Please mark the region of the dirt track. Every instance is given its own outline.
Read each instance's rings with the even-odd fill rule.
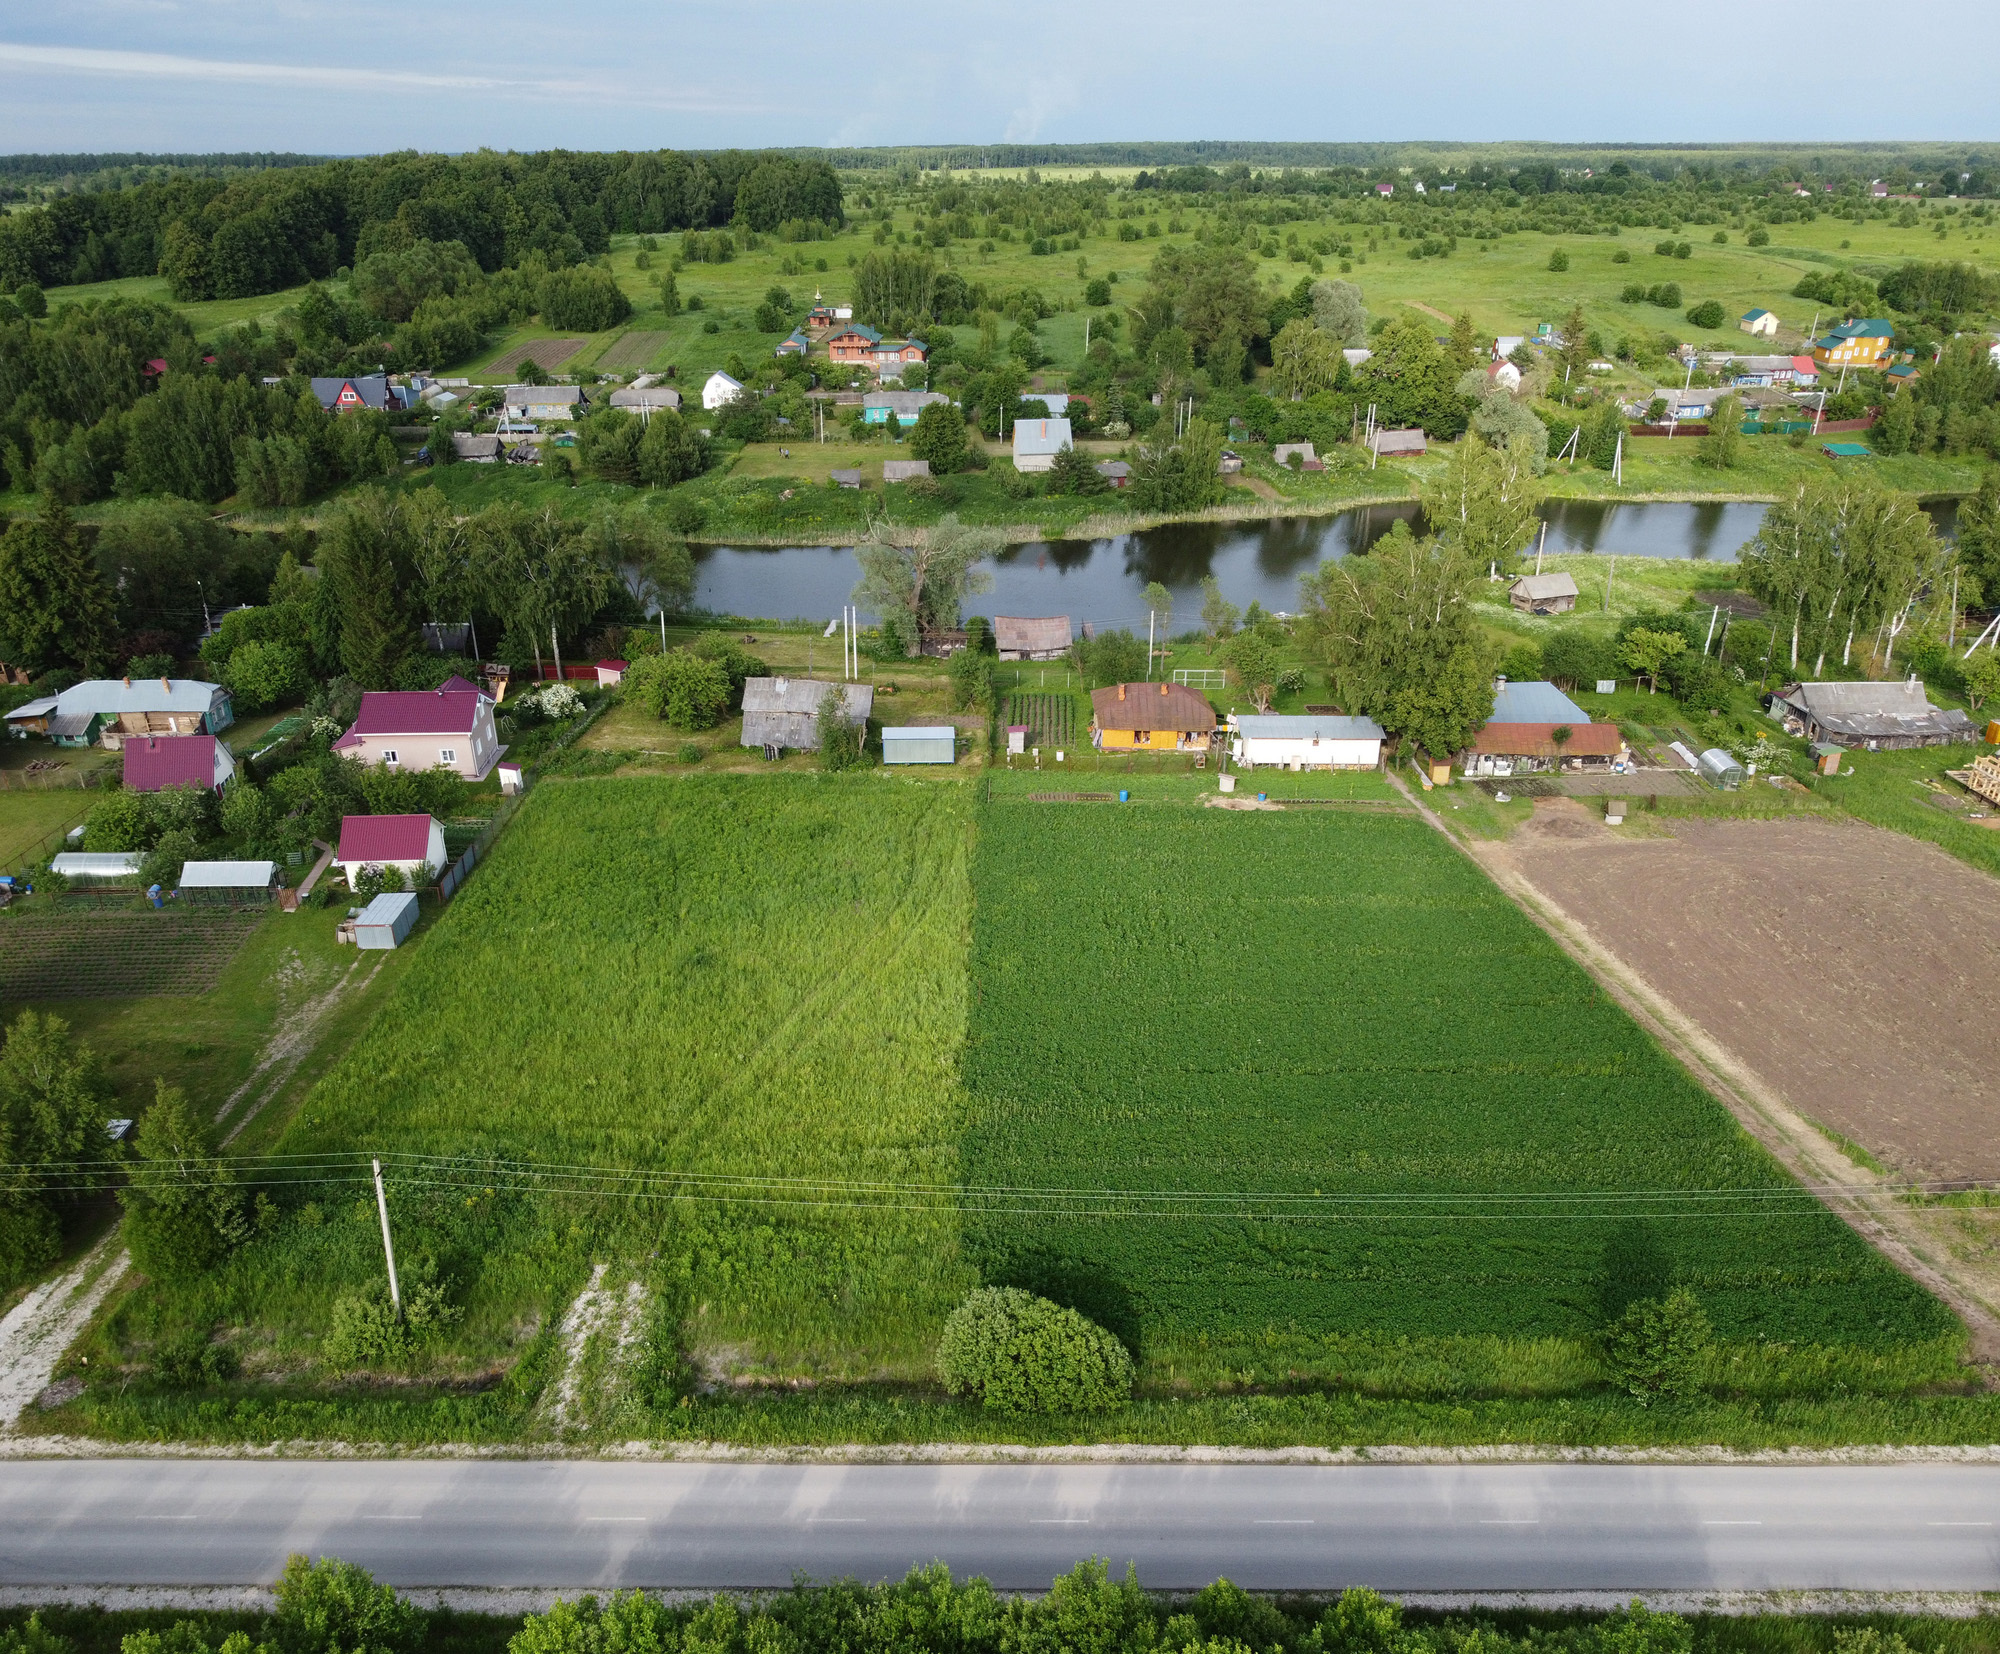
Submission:
[[[1483,847],[1483,859],[1506,863],[1800,1113],[1852,1140],[1897,1169],[1924,1178],[2000,1178],[2000,1072],[1992,1032],[2000,1015],[2000,883],[1915,840],[1855,823],[1682,821],[1667,836],[1637,837],[1605,829],[1596,812],[1569,801],[1551,801],[1505,846]]]

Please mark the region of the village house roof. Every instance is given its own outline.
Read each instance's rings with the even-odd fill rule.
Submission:
[[[1016,458],[1027,456],[1054,455],[1072,446],[1070,421],[1066,418],[1053,418],[1022,420],[1015,425],[1013,436],[1013,452]]]
[[[1490,716],[1495,723],[1531,722],[1568,723],[1574,726],[1590,723],[1588,714],[1552,683],[1545,681],[1505,681],[1496,685],[1494,709]]]
[[[742,744],[749,747],[775,746],[797,750],[817,749],[817,718],[821,702],[831,693],[845,690],[847,722],[863,727],[872,712],[873,687],[869,685],[787,677],[748,677],[744,683]]]
[[[1571,736],[1559,749],[1552,737],[1559,724],[1554,722],[1513,722],[1489,721],[1479,732],[1469,749],[1473,754],[1514,757],[1616,757],[1626,746],[1616,724],[1592,724],[1585,721],[1570,722]]]
[[[1021,617],[995,616],[992,620],[996,650],[1012,653],[1060,652],[1070,649],[1073,639],[1072,623],[1068,615],[1046,617]]]
[[[392,386],[386,374],[347,376],[313,376],[309,381],[314,394],[324,408],[333,409],[341,404],[344,392],[351,390],[362,406],[380,411],[406,407],[400,387]]]
[[[1921,682],[1833,682],[1789,684],[1775,699],[1806,715],[1823,730],[1858,738],[1878,739],[1929,735],[1971,740],[1977,728],[1962,710],[1938,708],[1929,701]]]
[[[1421,454],[1427,451],[1426,436],[1421,428],[1378,430],[1374,436],[1374,451],[1378,454]]]
[[[614,390],[609,396],[611,407],[633,411],[645,411],[678,410],[682,404],[681,392],[671,387],[655,385],[642,387],[637,385]]]
[[[574,406],[587,400],[582,387],[573,385],[553,385],[545,386],[511,385],[505,389],[503,400],[507,405],[544,406]]]
[[[440,689],[432,691],[389,691],[365,692],[355,721],[333,747],[337,750],[358,746],[363,737],[440,734],[470,734],[475,727],[482,695],[472,690]]]
[[[1545,601],[1564,597],[1575,598],[1580,592],[1574,577],[1567,572],[1553,572],[1538,575],[1530,574],[1521,577],[1514,582],[1511,590],[1532,601]]]
[[[503,446],[501,439],[497,434],[485,434],[455,431],[450,433],[453,450],[458,458],[470,461],[497,460],[502,456]]]
[[[1752,309],[1739,318],[1743,321],[1753,321],[1774,314],[1767,309],[1761,307]]]
[[[160,678],[118,680],[114,679],[88,680],[58,693],[55,710],[62,715],[176,712],[205,715],[226,693],[219,685],[195,680]]]
[[[844,339],[857,336],[872,345],[880,342],[883,336],[879,331],[863,324],[849,322],[839,327],[832,336],[829,343],[836,343]]]
[[[883,408],[895,413],[900,420],[905,416],[916,417],[923,408],[934,403],[949,404],[949,397],[937,391],[900,391],[874,391],[865,394],[862,399],[863,409]]]
[[[1094,719],[1099,729],[1139,730],[1212,731],[1217,725],[1216,713],[1204,695],[1182,684],[1133,682],[1094,690],[1091,695]]]
[[[217,739],[212,735],[201,735],[128,737],[123,746],[123,785],[134,791],[149,792],[172,786],[193,785],[212,789],[217,783]]]
[[[1879,319],[1857,319],[1831,329],[1821,342],[1827,345],[1858,338],[1891,338],[1895,329],[1890,321]]]
[[[396,862],[421,862],[428,858],[433,818],[427,814],[398,814],[394,815],[349,815],[343,817],[336,861],[345,864],[384,864]]]
[[[1273,714],[1238,715],[1234,722],[1237,732],[1246,739],[1380,740],[1385,737],[1384,728],[1366,716],[1326,714],[1287,715]]]
[[[1128,478],[1132,469],[1129,463],[1121,460],[1111,460],[1098,463],[1094,468],[1098,474],[1109,479]]]

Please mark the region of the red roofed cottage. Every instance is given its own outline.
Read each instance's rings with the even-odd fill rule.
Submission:
[[[475,690],[442,689],[431,691],[385,691],[364,693],[359,713],[350,729],[333,745],[335,750],[366,764],[405,769],[451,768],[475,782],[484,778],[505,749],[498,744],[491,700]]]
[[[414,882],[433,876],[445,866],[447,858],[442,826],[428,814],[344,816],[335,864],[352,880],[363,868],[370,865],[408,873]]]
[[[237,773],[235,763],[226,745],[213,735],[128,736],[123,745],[123,785],[136,792],[153,792],[172,786],[193,785],[218,790]]]

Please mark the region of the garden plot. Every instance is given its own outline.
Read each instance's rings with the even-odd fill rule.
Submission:
[[[602,352],[596,365],[601,371],[612,372],[644,371],[666,346],[669,334],[663,331],[630,330],[622,334]]]
[[[79,913],[0,917],[0,1002],[152,995],[195,996],[211,992],[225,967],[266,915],[227,913]]]
[[[544,371],[553,371],[583,348],[589,342],[587,338],[543,339],[528,340],[515,346],[489,364],[482,376],[486,378],[510,377],[518,372],[523,361],[531,360]]]

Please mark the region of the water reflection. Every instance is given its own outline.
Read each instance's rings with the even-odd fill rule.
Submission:
[[[1213,574],[1230,602],[1286,612],[1298,607],[1298,579],[1324,559],[1364,552],[1401,520],[1422,533],[1421,511],[1414,502],[1358,507],[1335,516],[1279,518],[1261,522],[1181,523],[1101,539],[1036,542],[1009,547],[991,562],[992,590],[972,605],[978,612],[1029,615],[1068,613],[1077,624],[1145,629],[1142,591],[1154,581],[1174,595],[1174,627],[1181,631],[1197,623],[1203,579]],[[1732,562],[1763,521],[1765,507],[1759,504],[1554,501],[1543,507],[1547,550]],[[781,619],[832,617],[848,601],[859,572],[849,547],[696,547],[697,604],[714,612]],[[1926,508],[1947,536],[1955,530],[1955,506],[1946,501]]]

